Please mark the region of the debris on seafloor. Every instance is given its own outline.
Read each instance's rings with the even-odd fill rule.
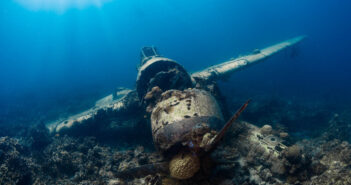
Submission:
[[[49,142],[43,150],[38,147],[32,147],[33,142],[25,142],[32,139],[30,134],[23,133],[19,138],[0,137],[0,183],[5,184],[104,184],[125,185],[148,184],[152,185],[161,184],[175,184],[179,185],[202,184],[299,184],[307,185],[350,184],[351,180],[351,144],[340,139],[329,139],[324,136],[331,133],[344,132],[339,127],[329,128],[326,133],[319,137],[313,139],[300,141],[291,145],[284,144],[284,139],[280,137],[278,132],[273,127],[271,134],[263,135],[260,128],[249,123],[240,121],[235,124],[224,138],[224,142],[215,149],[211,155],[213,161],[203,161],[200,165],[204,167],[201,173],[195,174],[193,178],[185,180],[178,180],[171,177],[166,172],[168,167],[155,170],[154,166],[148,171],[144,168],[136,168],[148,164],[161,164],[164,160],[158,152],[139,146],[132,149],[102,145],[91,137],[80,138],[64,136],[54,136],[47,138]],[[141,173],[136,177],[125,176],[117,177],[122,169],[134,169],[133,173]],[[49,132],[40,126],[37,132],[29,132],[34,134],[40,132]],[[206,173],[207,169],[211,169],[212,173]]]
[[[276,53],[300,42],[304,37],[297,37],[245,56],[216,65],[196,73],[190,74],[177,62],[159,55],[154,47],[143,48],[141,61],[136,84],[136,90],[121,90],[98,101],[95,107],[78,115],[47,124],[48,131],[42,126],[35,130],[16,139],[5,137],[0,139],[1,182],[9,184],[112,184],[147,184],[151,185],[166,184],[201,184],[305,184],[326,182],[326,177],[341,183],[349,182],[350,145],[346,142],[340,142],[323,139],[296,143],[286,142],[289,138],[289,134],[283,130],[274,129],[271,125],[258,126],[244,121],[232,125],[248,104],[247,101],[228,122],[223,125],[228,109],[214,80],[221,79],[235,71],[251,64],[259,62]],[[158,152],[150,148],[146,149],[140,145],[148,139],[153,140]],[[118,142],[114,142],[115,146],[100,143],[108,138],[118,138]],[[334,131],[334,127],[330,127],[329,131]],[[346,175],[341,179],[340,174]],[[319,142],[320,146],[313,146]]]

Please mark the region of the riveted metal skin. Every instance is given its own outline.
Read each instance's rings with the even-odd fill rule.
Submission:
[[[216,100],[209,92],[198,89],[188,89],[183,91],[175,90],[170,90],[163,93],[160,101],[156,105],[151,115],[151,122],[153,139],[156,146],[160,151],[164,152],[179,143],[189,142],[192,134],[194,130],[205,129],[209,130],[211,128],[215,128],[223,123],[223,116],[219,106]]]

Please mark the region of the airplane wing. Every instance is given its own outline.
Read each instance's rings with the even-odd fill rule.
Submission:
[[[70,134],[95,133],[107,133],[108,131],[117,130],[123,132],[127,132],[128,130],[133,128],[133,124],[139,123],[143,119],[143,111],[141,108],[139,99],[135,90],[121,89],[115,93],[105,97],[96,102],[95,106],[79,114],[75,115],[52,122],[46,125],[50,132],[51,133]],[[251,54],[221,63],[210,67],[206,69],[192,74],[191,76],[195,82],[203,82],[217,80],[225,77],[236,71],[252,64],[258,63],[279,52],[297,44],[305,38],[303,35],[274,45],[261,50],[256,50]]]
[[[193,73],[191,76],[197,82],[211,81],[218,80],[227,76],[236,71],[253,64],[263,61],[268,58],[272,56],[297,44],[303,40],[306,36],[299,36],[279,43],[260,50],[256,49],[251,54],[227,61],[207,68],[201,71]]]
[[[70,134],[75,134],[71,132],[75,132],[79,133],[84,129],[89,129],[93,130],[97,128],[95,126],[98,122],[101,126],[101,128],[109,129],[113,129],[113,127],[123,127],[125,123],[136,122],[134,121],[125,121],[131,118],[135,118],[138,116],[130,116],[131,114],[139,109],[139,101],[135,90],[120,88],[115,94],[111,94],[101,99],[96,102],[94,107],[75,115],[70,116],[70,117],[57,120],[46,125],[50,133],[65,133],[70,132]],[[125,119],[125,115],[130,117],[127,119]],[[133,125],[125,125],[127,128]],[[123,119],[123,121],[117,119],[119,118]],[[102,116],[105,119],[101,119]]]

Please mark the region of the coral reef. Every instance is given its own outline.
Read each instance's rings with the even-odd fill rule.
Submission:
[[[170,171],[170,175],[174,178],[179,179],[188,179],[192,177],[200,168],[200,162],[197,156],[194,155],[190,153],[180,153],[175,156],[174,156],[170,162],[169,167]]]
[[[331,140],[335,139],[344,140],[351,142],[351,110],[345,110],[347,111],[342,111],[340,114],[336,113],[332,116],[328,122],[329,125],[328,126],[323,134],[323,137],[327,140]]]
[[[75,138],[64,136],[52,136],[49,141],[52,141],[39,153],[39,148],[26,144],[25,140],[33,140],[29,137],[16,139],[7,137],[0,137],[0,184],[109,184],[113,183],[121,184],[122,180],[114,181],[113,180],[120,169],[156,162],[161,159],[157,153],[147,153],[141,145],[134,150],[121,150],[117,147],[101,146],[93,137]]]
[[[266,135],[267,135],[271,134],[272,130],[272,127],[269,125],[264,125],[260,130],[261,134]]]
[[[349,184],[351,171],[349,167],[351,155],[350,144],[344,141],[334,140],[328,142],[322,137],[312,140],[306,140],[290,146],[283,145],[284,141],[272,134],[264,136],[259,134],[262,129],[244,122],[241,123],[236,124],[231,135],[227,137],[227,143],[215,152],[213,158],[220,159],[216,168],[216,174],[222,179],[229,178],[231,183],[236,184],[330,184]],[[272,133],[278,133],[273,130]]]
[[[322,137],[310,141],[306,140],[301,143],[309,152],[314,154],[313,157],[313,163],[315,163],[313,166],[312,171],[317,174],[310,179],[302,184],[320,185],[335,184],[351,184],[351,168],[350,170],[351,162],[351,145],[346,141],[341,141],[336,139],[329,141],[325,141]]]
[[[19,144],[18,140],[12,138],[6,137],[1,137],[0,140],[0,184],[29,184],[31,181],[32,174],[31,170],[33,167],[32,161],[28,158],[23,156],[26,152],[24,147]]]
[[[71,137],[63,135],[50,135],[47,129],[41,124],[34,126],[8,127],[7,137],[0,137],[0,184],[60,184],[133,185],[137,184],[156,185],[198,185],[217,184],[221,185],[238,184],[297,184],[308,185],[351,184],[351,152],[349,120],[349,113],[345,112],[332,115],[329,120],[329,126],[317,137],[306,139],[290,139],[297,134],[288,132],[276,124],[261,126],[267,124],[258,124],[260,127],[244,121],[236,122],[224,138],[223,142],[213,152],[208,160],[202,157],[200,163],[183,163],[182,172],[186,169],[193,171],[183,174],[175,174],[173,168],[180,166],[172,164],[164,166],[164,160],[159,153],[146,145],[141,146],[137,139],[127,144],[119,141],[117,145],[109,145],[94,137]],[[181,160],[194,159],[192,155],[176,158]],[[196,166],[201,166],[200,170]]]

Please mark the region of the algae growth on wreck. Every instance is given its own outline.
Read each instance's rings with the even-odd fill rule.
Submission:
[[[351,91],[350,38],[351,26],[349,22],[351,3],[346,1],[321,2],[316,0],[307,1],[228,1],[196,0],[192,1],[92,0],[25,0],[0,1],[0,184],[97,184],[120,185],[138,184],[159,185],[216,184],[220,185],[243,184],[351,184]]]

